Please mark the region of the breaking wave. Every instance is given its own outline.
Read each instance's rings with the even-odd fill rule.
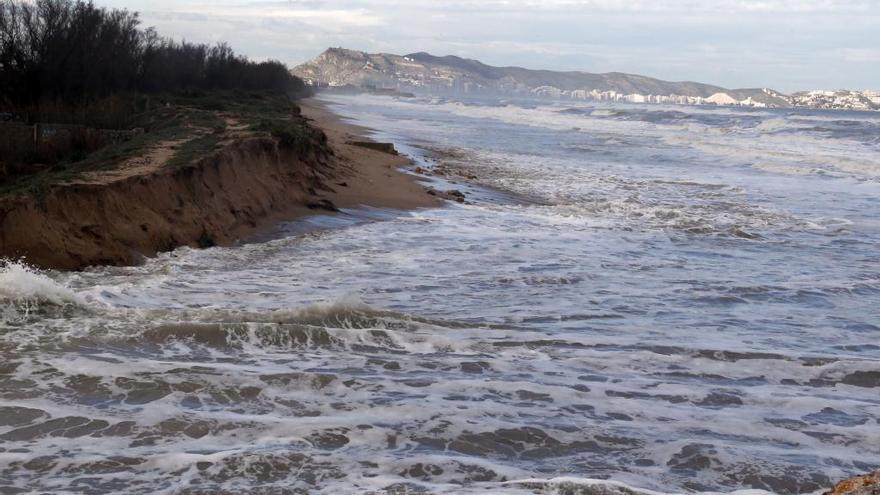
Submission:
[[[395,134],[382,140],[417,143],[454,152],[423,157],[436,185],[462,189],[468,202],[305,235],[287,229],[272,240],[206,250],[182,249],[153,258],[136,267],[96,268],[74,274],[41,272],[16,262],[0,268],[0,304],[12,314],[0,327],[0,486],[22,493],[340,493],[658,495],[669,493],[815,493],[880,464],[877,431],[880,356],[877,297],[880,292],[876,187],[858,170],[875,161],[869,141],[852,137],[869,126],[807,116],[804,122],[783,112],[653,107],[503,102],[476,103],[395,101],[364,96],[349,101],[355,115],[386,115],[385,120],[360,122]],[[839,159],[817,168],[812,161],[826,155]]]
[[[59,305],[72,303],[77,304],[81,303],[80,298],[70,289],[53,280],[47,275],[32,267],[21,262],[5,261],[0,261],[0,300],[43,302]]]
[[[44,273],[20,261],[0,260],[0,323],[18,320],[25,318],[47,306],[54,307],[73,305],[82,305],[84,301],[73,290],[54,280]]]
[[[356,298],[349,297],[333,302],[312,304],[299,309],[270,311],[261,313],[218,311],[176,312],[148,312],[148,319],[166,321],[143,332],[136,340],[156,343],[189,342],[223,348],[229,347],[240,348],[253,347],[278,350],[311,349],[362,350],[370,348],[397,352],[420,353],[445,352],[455,350],[465,351],[465,346],[446,336],[452,329],[467,327],[458,323],[417,317],[400,313],[375,309]]]

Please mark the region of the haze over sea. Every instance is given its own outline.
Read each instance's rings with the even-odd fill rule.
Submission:
[[[368,493],[606,493],[619,483],[660,492],[726,492],[755,488],[786,494],[813,492],[880,464],[880,116],[875,113],[620,105],[538,101],[469,101],[322,96],[331,107],[416,157],[418,165],[446,176],[434,185],[464,190],[469,203],[413,212],[353,211],[283,226],[269,239],[233,247],[175,250],[134,268],[93,268],[81,273],[36,273],[18,264],[7,265],[0,276],[0,493]]]

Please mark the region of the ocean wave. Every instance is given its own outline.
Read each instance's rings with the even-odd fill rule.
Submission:
[[[655,141],[680,149],[695,151],[709,158],[722,157],[725,161],[712,160],[713,165],[739,166],[745,164],[756,164],[764,171],[788,175],[825,175],[875,179],[880,172],[874,156],[878,142],[876,121],[865,117],[840,119],[831,119],[807,114],[691,107],[686,110],[674,107],[646,108],[638,105],[594,106],[573,104],[528,106],[520,104],[492,106],[443,101],[434,107],[438,110],[469,119],[488,119],[509,124],[568,132],[574,130],[592,139],[604,140],[613,154],[621,150],[614,143],[634,141],[636,148]],[[410,102],[403,102],[401,109],[416,110],[424,106]],[[590,152],[607,151],[605,147],[591,147]]]
[[[68,287],[54,280],[46,274],[20,261],[0,260],[0,323],[13,321],[25,318],[47,306],[53,307],[73,305],[78,306],[85,304],[83,299]]]
[[[617,228],[623,221],[627,226],[643,229],[661,229],[689,234],[760,240],[767,236],[768,231],[799,230],[812,230],[820,227],[815,223],[786,211],[753,203],[740,186],[686,179],[670,179],[659,177],[632,178],[608,173],[596,173],[588,169],[567,166],[544,159],[545,167],[538,169],[533,166],[541,157],[500,153],[480,153],[454,152],[444,157],[439,169],[451,176],[476,177],[475,181],[483,185],[535,198],[535,202],[546,206],[529,208],[524,214],[551,225],[560,221],[588,226]]]
[[[0,300],[47,302],[58,305],[70,303],[81,303],[80,298],[70,289],[52,279],[44,273],[22,262],[4,260],[0,262]]]
[[[334,302],[314,304],[295,309],[260,312],[240,312],[209,310],[178,312],[151,312],[147,319],[165,321],[143,331],[135,340],[157,344],[186,341],[212,347],[276,349],[381,349],[394,352],[425,353],[468,350],[464,344],[444,335],[445,331],[468,326],[460,323],[425,318],[374,308],[355,298],[349,297]]]

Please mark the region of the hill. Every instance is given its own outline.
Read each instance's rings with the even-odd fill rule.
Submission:
[[[763,88],[731,89],[690,81],[671,82],[639,75],[613,72],[600,74],[579,71],[565,72],[545,70],[534,70],[518,67],[494,67],[475,60],[451,56],[437,56],[422,52],[407,55],[375,54],[341,48],[330,48],[316,58],[293,69],[293,74],[314,86],[378,88],[389,88],[405,92],[447,94],[526,95],[601,100],[663,103],[716,104],[735,104],[753,106],[788,106],[788,100],[778,92]]]

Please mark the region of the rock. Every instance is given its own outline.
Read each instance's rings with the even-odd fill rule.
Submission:
[[[870,474],[856,477],[840,482],[831,490],[824,493],[823,495],[880,495],[880,469]]]
[[[426,192],[430,195],[435,196],[452,201],[455,201],[459,203],[465,203],[465,194],[458,190],[452,190],[444,191],[438,190],[430,187],[426,188]]]
[[[331,201],[327,199],[321,199],[316,201],[310,202],[306,205],[308,208],[313,210],[320,209],[335,212],[340,212],[339,208]]]
[[[350,141],[346,143],[351,145],[370,149],[394,155],[398,155],[398,153],[393,144],[394,143],[384,143],[368,141]]]
[[[461,191],[457,190],[449,190],[451,191],[446,191],[447,196],[450,197],[459,202],[464,202],[465,196]]]

